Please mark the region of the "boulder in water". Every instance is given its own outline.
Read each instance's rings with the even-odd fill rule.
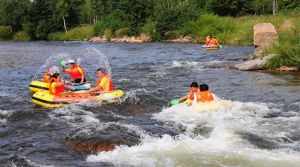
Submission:
[[[267,68],[267,61],[275,55],[272,54],[270,55],[268,55],[264,57],[255,59],[253,60],[246,61],[246,62],[235,65],[236,68],[240,70],[246,71],[253,70],[263,70]]]
[[[259,23],[255,25],[253,29],[254,29],[254,36],[255,54],[257,55],[261,55],[264,48],[265,48],[278,41],[278,35],[276,30],[274,26],[270,23]]]

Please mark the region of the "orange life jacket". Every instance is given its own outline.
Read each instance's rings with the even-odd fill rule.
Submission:
[[[218,44],[218,43],[217,39],[213,38],[210,43],[210,45],[215,46],[219,45]]]
[[[57,84],[58,84],[61,82],[57,79],[53,78],[54,79],[51,79],[49,86],[49,93],[52,95],[57,95],[64,91],[65,90],[65,86],[64,84],[59,86],[55,86],[57,87],[53,88],[52,84],[56,83]]]
[[[197,96],[197,92],[199,91],[193,91],[191,89],[188,95],[188,99],[192,101],[193,101],[195,97],[194,97],[196,93],[196,96]],[[196,98],[197,98],[197,97],[196,97]]]
[[[210,36],[207,36],[205,41],[205,45],[209,46],[208,45],[210,44],[211,40]]]
[[[43,77],[43,82],[48,83],[50,83],[51,78],[50,75],[50,70],[49,70],[47,71],[46,71]]]
[[[84,69],[78,65],[77,65],[73,68],[69,68],[67,71],[68,75],[69,74],[73,80],[77,79],[82,77],[82,75],[79,70],[79,67],[82,71],[84,75]]]
[[[203,102],[215,100],[213,98],[212,92],[211,94],[211,91],[207,90],[209,91],[199,91],[197,95],[198,97],[197,102]]]
[[[115,90],[114,89],[114,87],[112,81],[108,75],[104,75],[106,76],[100,78],[100,76],[96,82],[97,87],[101,82],[101,80],[105,77],[107,77],[108,78],[110,83],[109,86],[109,91]]]

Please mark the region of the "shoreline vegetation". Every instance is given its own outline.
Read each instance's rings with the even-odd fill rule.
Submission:
[[[284,66],[296,66],[300,67],[300,3],[296,0],[255,0],[251,1],[233,0],[189,0],[185,1],[177,0],[149,0],[145,1],[133,0],[125,0],[116,3],[112,0],[91,0],[79,1],[57,0],[42,1],[38,0],[34,1],[26,0],[14,1],[0,0],[0,40],[26,41],[35,40],[70,41],[111,42],[130,42],[134,43],[151,42],[193,42],[202,44],[206,36],[210,34],[216,36],[219,42],[223,44],[253,45],[253,26],[257,23],[270,23],[274,25],[278,33],[279,41],[268,48],[264,49],[264,54],[277,54],[268,61],[268,68],[275,69]],[[271,5],[276,2],[277,6]]]

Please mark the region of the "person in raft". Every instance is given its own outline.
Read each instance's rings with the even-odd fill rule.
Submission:
[[[187,100],[188,100],[187,102],[187,106],[191,106],[195,100],[196,103],[197,101],[197,95],[199,91],[199,87],[197,82],[192,82],[190,86],[189,94],[178,99],[180,103],[181,102]]]
[[[182,98],[178,99],[181,102],[187,100],[187,106],[192,106],[190,105],[195,104],[199,102],[206,102],[211,101],[215,99],[215,95],[209,90],[209,86],[206,84],[201,84],[199,87],[197,82],[192,82],[189,93],[187,96],[183,96]]]
[[[51,78],[51,74],[52,75],[55,73],[59,73],[59,71],[58,67],[54,66],[50,68],[44,73],[42,81],[46,83],[50,83]]]
[[[214,101],[212,100],[216,99],[214,94],[209,90],[209,86],[206,84],[200,84],[199,88],[200,90],[197,95],[198,97],[197,102],[203,102]]]
[[[90,89],[85,92],[86,93],[90,94],[93,93],[108,92],[114,90],[114,87],[112,82],[106,70],[101,68],[98,68],[96,72],[98,76],[98,81],[97,79],[96,85],[95,87]]]
[[[206,37],[205,42],[205,46],[207,46],[208,47],[212,39],[212,35],[210,33],[210,35]]]
[[[211,47],[217,47],[215,48],[219,47],[219,44],[217,38],[216,40],[216,36],[214,36],[211,40],[208,46]]]
[[[64,84],[64,83],[59,73],[54,73],[51,77],[49,85],[49,94],[54,95],[58,95],[65,91],[66,90],[72,90],[73,92],[73,89]]]
[[[84,69],[82,67],[77,64],[76,64],[74,60],[69,60],[69,68],[67,69],[66,70],[64,66],[62,66],[62,71],[70,75],[72,79],[72,81],[71,82],[76,85],[78,85],[82,84],[86,82],[86,78],[85,76]]]

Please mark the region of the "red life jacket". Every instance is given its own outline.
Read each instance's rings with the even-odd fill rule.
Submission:
[[[54,79],[51,79],[49,86],[49,93],[52,95],[57,95],[64,91],[65,90],[65,86],[64,84],[57,86],[54,88],[53,89],[52,84],[57,83],[55,84],[59,84],[60,82],[59,80],[52,78]]]
[[[73,80],[80,78],[81,80],[81,78],[84,73],[84,69],[78,65],[77,65],[73,68],[69,68],[67,71],[68,75],[69,74]],[[82,75],[79,71],[79,68],[82,69],[83,74]]]

